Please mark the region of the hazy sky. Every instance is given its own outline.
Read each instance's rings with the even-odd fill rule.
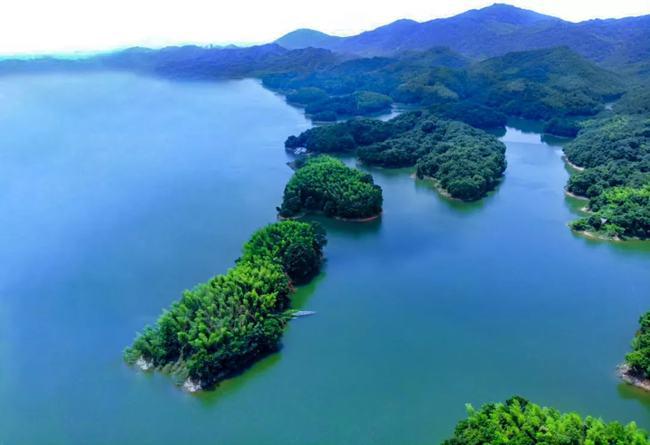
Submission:
[[[153,46],[183,43],[251,43],[268,42],[293,29],[307,27],[339,35],[351,35],[402,18],[409,18],[421,21],[450,16],[465,10],[489,5],[494,1],[470,0],[333,0],[319,1],[297,0],[21,0],[2,0],[0,8],[0,54],[89,51],[136,45]],[[573,0],[511,0],[511,4],[573,21],[595,18],[619,17],[650,14],[650,0],[581,1]]]

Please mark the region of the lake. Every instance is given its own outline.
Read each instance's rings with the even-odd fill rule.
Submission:
[[[619,382],[613,371],[626,353],[640,314],[650,308],[650,243],[613,243],[589,240],[571,233],[566,226],[584,204],[562,193],[568,174],[557,142],[544,142],[528,122],[513,122],[503,138],[507,146],[508,170],[500,187],[481,203],[464,204],[443,199],[428,183],[411,179],[409,170],[370,170],[384,191],[384,214],[380,220],[365,224],[322,220],[328,231],[327,260],[322,274],[294,297],[295,306],[318,314],[291,322],[281,350],[210,392],[192,396],[175,387],[167,376],[137,372],[123,364],[122,353],[137,333],[187,288],[229,268],[254,230],[274,220],[284,185],[291,175],[283,145],[285,138],[311,126],[303,113],[253,80],[218,82],[176,82],[121,73],[64,74],[0,77],[0,413],[0,443],[7,444],[373,444],[436,444],[450,435],[456,422],[465,416],[465,402],[477,406],[518,394],[541,404],[650,427],[650,396]]]

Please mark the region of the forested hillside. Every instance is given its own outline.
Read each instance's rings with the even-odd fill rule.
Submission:
[[[590,198],[589,207],[593,214],[573,223],[572,227],[578,231],[601,232],[607,236],[621,238],[629,237],[650,238],[650,116],[634,115],[617,115],[612,117],[591,121],[585,124],[575,140],[565,146],[566,156],[574,165],[585,168],[571,176],[567,189],[572,193]]]
[[[393,58],[356,59],[312,72],[286,72],[263,76],[263,82],[268,87],[286,93],[295,102],[304,105],[308,114],[328,112],[331,119],[351,114],[369,114],[353,106],[347,109],[337,106],[340,102],[361,92],[376,92],[397,102],[432,108],[442,117],[459,120],[480,128],[496,127],[505,124],[505,114],[544,120],[591,116],[603,110],[606,103],[624,94],[625,88],[620,76],[599,67],[565,47],[508,54],[471,65],[460,56],[441,48],[418,53],[412,52]],[[383,99],[384,108],[391,103],[387,99]],[[379,110],[378,106],[367,110],[371,112]],[[300,94],[309,90],[311,95]]]

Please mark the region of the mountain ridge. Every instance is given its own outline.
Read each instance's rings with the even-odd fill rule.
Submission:
[[[305,35],[301,42],[302,47],[317,47],[357,57],[388,56],[407,50],[424,50],[434,47],[444,46],[469,58],[480,60],[505,54],[509,52],[533,50],[557,46],[567,46],[587,58],[610,67],[638,62],[650,56],[650,15],[610,19],[592,19],[576,23],[503,3],[496,3],[484,8],[471,10],[446,18],[438,18],[423,22],[403,19],[348,37],[333,36],[315,31],[318,38]],[[274,42],[282,42],[284,36]],[[296,44],[290,49],[297,49]]]

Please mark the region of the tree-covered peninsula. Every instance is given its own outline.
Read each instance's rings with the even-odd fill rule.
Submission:
[[[171,373],[195,387],[208,388],[243,369],[262,356],[277,349],[282,334],[291,315],[288,311],[293,283],[306,282],[318,272],[322,259],[322,250],[326,242],[325,235],[319,226],[297,221],[284,221],[269,225],[257,231],[244,246],[242,256],[228,272],[184,292],[183,296],[162,314],[154,326],[146,327],[125,352],[125,360],[130,364],[138,364],[145,368],[153,367]]]
[[[650,238],[650,119],[644,116],[624,115],[617,115],[610,117],[591,121],[584,124],[576,139],[565,146],[565,153],[569,161],[581,170],[572,175],[566,188],[571,193],[589,198],[589,208],[591,215],[573,222],[571,226],[576,231],[595,233],[610,238]]]
[[[441,189],[452,197],[467,201],[480,199],[496,186],[506,168],[505,145],[492,135],[461,122],[442,119],[427,111],[413,111],[398,116],[386,122],[370,119],[356,119],[337,124],[312,128],[297,136],[290,136],[284,145],[290,149],[301,147],[313,153],[351,152],[355,149],[359,159],[366,164],[391,168],[410,167],[415,166],[418,177],[434,179]]]
[[[305,212],[322,212],[328,216],[349,219],[367,219],[377,216],[381,213],[383,200],[381,187],[374,184],[372,176],[347,166],[341,161],[332,157],[324,155],[308,159],[305,164],[297,170],[286,186],[282,204],[278,209],[281,217],[293,217]]]
[[[650,391],[650,312],[647,312],[639,318],[639,328],[632,342],[632,351],[626,355],[624,364],[619,369],[619,373],[622,378],[629,383],[644,389]]]
[[[591,417],[582,418],[577,412],[562,413],[555,409],[540,406],[520,397],[513,397],[502,403],[493,403],[487,404],[477,410],[468,405],[468,417],[457,424],[453,437],[443,442],[443,445],[474,445],[497,444],[536,445],[542,444],[555,445],[565,444],[636,445],[646,445],[650,443],[647,433],[632,423],[625,425],[615,422],[607,423],[600,419]]]

